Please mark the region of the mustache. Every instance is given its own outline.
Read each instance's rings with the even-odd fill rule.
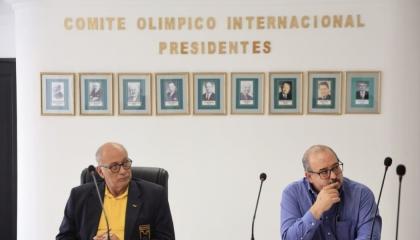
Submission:
[[[329,184],[334,184],[332,183],[340,182],[339,179],[335,178],[337,179],[331,179],[329,180]]]

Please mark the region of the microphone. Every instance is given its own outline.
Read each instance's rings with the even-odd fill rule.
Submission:
[[[397,215],[396,232],[396,240],[398,240],[398,237],[399,221],[400,203],[401,189],[402,178],[405,174],[406,173],[406,169],[404,165],[401,164],[397,166],[396,171],[396,172],[399,177],[399,187],[398,200]]]
[[[94,166],[92,165],[91,164],[88,168],[88,171],[91,175],[95,185],[99,201],[101,205],[103,213],[104,213],[107,229],[107,239],[111,239],[110,236],[110,231],[108,219],[106,212],[104,208],[104,206],[102,198],[100,194],[97,182],[95,175],[96,170]]]
[[[265,173],[261,173],[260,176],[260,186],[257,200],[255,209],[252,222],[252,229],[251,240],[252,240],[256,239],[254,237],[254,226],[256,215],[257,210],[259,202],[262,186],[264,181],[266,180],[267,176]]]
[[[370,235],[370,240],[372,239],[373,232],[375,223],[375,219],[377,215],[379,207],[381,196],[383,188],[386,175],[388,169],[392,164],[392,158],[390,157],[386,157],[384,161],[385,169],[385,170],[382,181],[379,195],[377,204],[375,213],[373,217],[373,220]]]
[[[400,164],[401,165],[398,165],[396,169],[397,175],[399,175],[399,182],[401,182],[402,181],[402,177],[405,175],[406,171],[406,169],[404,165]]]

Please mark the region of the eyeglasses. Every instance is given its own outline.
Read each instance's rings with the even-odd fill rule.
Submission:
[[[131,159],[127,159],[127,160],[121,163],[113,163],[109,164],[99,165],[101,167],[107,168],[113,173],[117,173],[119,172],[121,167],[126,170],[130,169],[132,164],[132,160]]]
[[[338,160],[338,163],[332,167],[328,169],[324,169],[319,171],[320,172],[307,171],[310,173],[318,174],[319,175],[321,179],[329,179],[331,174],[331,172],[333,172],[337,175],[338,175],[342,174],[343,168],[343,164],[342,162]]]

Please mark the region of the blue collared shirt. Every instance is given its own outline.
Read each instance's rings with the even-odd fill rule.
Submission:
[[[328,239],[351,240],[369,240],[373,219],[375,219],[375,223],[372,240],[380,240],[382,221],[378,214],[375,218],[376,205],[374,196],[371,190],[366,186],[344,177],[343,183],[340,189],[340,203],[336,204],[323,214],[319,220],[315,219],[309,209],[316,200],[317,194],[306,179],[296,181],[287,186],[282,195],[281,208],[281,235],[283,240],[324,240]]]

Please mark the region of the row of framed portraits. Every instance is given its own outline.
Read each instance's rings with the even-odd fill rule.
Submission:
[[[75,115],[77,95],[79,97],[80,115],[114,115],[114,95],[117,91],[118,115],[151,115],[154,111],[157,115],[172,114],[190,114],[190,96],[193,100],[192,108],[194,114],[226,114],[229,100],[231,114],[264,114],[266,98],[265,73],[259,72],[239,72],[230,74],[230,82],[226,73],[192,73],[192,85],[189,73],[116,73],[53,73],[43,72],[41,76],[41,115]],[[380,89],[381,73],[377,71],[349,71],[344,73],[337,71],[313,71],[307,73],[307,81],[304,81],[304,72],[268,72],[268,113],[273,114],[303,114],[304,101],[307,103],[306,112],[310,114],[341,114],[343,105],[346,113],[380,113]],[[114,91],[114,76],[117,80],[118,90]]]

